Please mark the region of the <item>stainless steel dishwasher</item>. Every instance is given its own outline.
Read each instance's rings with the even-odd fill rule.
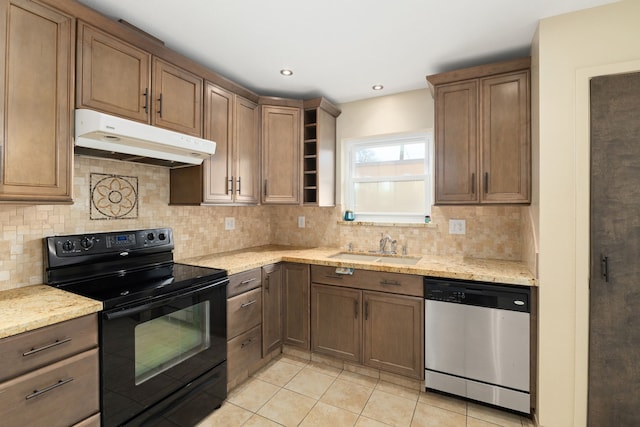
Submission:
[[[438,390],[528,414],[531,410],[530,387],[530,289],[526,287],[424,277],[425,306],[425,388]]]

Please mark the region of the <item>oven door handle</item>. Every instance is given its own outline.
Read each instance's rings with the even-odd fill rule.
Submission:
[[[181,298],[189,297],[208,290],[214,287],[220,286],[224,281],[222,282],[217,282],[183,293],[173,294],[151,301],[147,303],[116,311],[104,312],[103,317],[107,320],[113,320],[137,314],[166,304]]]

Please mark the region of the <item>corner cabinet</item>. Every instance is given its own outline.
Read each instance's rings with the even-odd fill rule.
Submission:
[[[448,72],[426,77],[434,94],[435,108],[435,138],[436,204],[489,204],[530,203],[531,172],[530,111],[530,57],[516,60]]]
[[[335,206],[336,143],[336,120],[341,111],[322,97],[304,101],[303,132],[303,181],[302,196],[304,205],[326,207]]]
[[[262,198],[262,204],[300,204],[300,148],[302,136],[301,129],[302,120],[301,115],[302,101],[286,100],[281,106],[278,100],[261,100],[262,156],[262,183],[263,187]],[[299,106],[286,106],[292,104],[299,104]]]
[[[49,7],[33,1],[17,0],[3,0],[0,4],[0,21],[6,24],[0,34],[0,97],[2,101],[0,108],[0,201],[46,203],[71,202],[72,184],[72,122],[73,102],[75,19]]]
[[[216,141],[216,153],[208,159],[204,160],[202,165],[175,169],[170,170],[171,189],[170,196],[170,204],[210,204],[257,205],[260,199],[259,170],[260,147],[258,137],[259,127],[258,104],[211,83],[206,81],[205,88],[204,113],[204,138]]]

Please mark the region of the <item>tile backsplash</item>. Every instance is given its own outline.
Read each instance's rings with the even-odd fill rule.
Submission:
[[[345,224],[341,220],[341,207],[327,208],[292,206],[169,206],[169,172],[166,168],[86,157],[76,156],[74,170],[74,203],[69,205],[0,205],[0,290],[41,283],[43,278],[43,257],[42,238],[51,235],[161,227],[172,227],[174,231],[176,259],[269,244],[276,244],[308,247],[319,246],[344,248],[352,241],[355,250],[371,250],[376,248],[382,232],[397,240],[398,246],[407,245],[409,254],[444,255],[519,260],[523,257],[522,226],[524,207],[434,207],[432,212],[433,224],[414,227],[373,226]],[[138,185],[138,218],[103,220],[90,220],[90,196],[91,174],[111,174],[136,177]],[[466,219],[466,235],[449,235],[448,229],[449,218]],[[235,230],[225,230],[224,217],[234,217]],[[298,228],[298,216],[305,216],[305,228]]]

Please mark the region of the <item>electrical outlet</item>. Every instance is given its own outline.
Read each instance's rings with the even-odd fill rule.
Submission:
[[[225,217],[225,230],[234,230],[235,228],[235,218],[233,217]]]
[[[459,234],[463,235],[466,234],[466,221],[462,220],[450,219],[449,222],[449,234]]]
[[[298,216],[298,228],[305,228],[305,217],[303,216]]]

